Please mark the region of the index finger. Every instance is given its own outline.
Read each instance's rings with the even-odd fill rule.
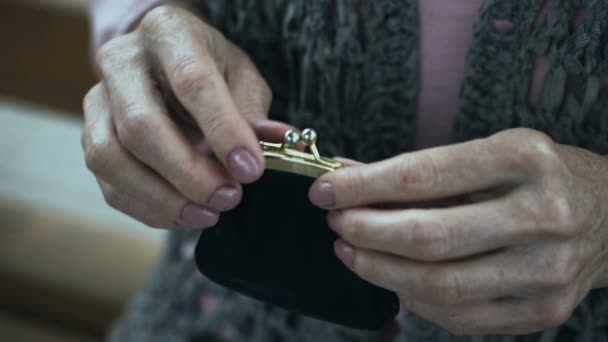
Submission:
[[[530,294],[528,274],[523,275],[521,267],[504,266],[521,264],[521,259],[517,254],[507,252],[495,253],[468,260],[461,260],[449,262],[431,263],[419,262],[380,252],[352,247],[341,240],[337,240],[334,246],[335,252],[346,265],[362,278],[378,286],[430,303],[445,305],[472,303],[498,298]]]
[[[502,184],[520,181],[523,177],[522,171],[515,166],[510,154],[514,152],[500,147],[488,140],[476,140],[470,142],[405,154],[380,162],[341,169],[326,174],[319,178],[310,190],[309,196],[312,202],[320,207],[333,209],[348,208],[375,204],[402,203],[428,201],[481,191]]]
[[[536,220],[528,218],[521,214],[521,204],[509,203],[519,201],[514,198],[507,201],[493,200],[479,203],[447,208],[432,209],[390,210],[359,208],[329,213],[328,218],[329,225],[346,241],[357,247],[401,256],[409,259],[432,262],[458,259],[490,252],[505,247],[527,242],[535,237]]]
[[[150,12],[142,22],[146,35],[147,43],[168,79],[172,89],[178,99],[194,118],[218,158],[236,179],[245,183],[255,181],[262,173],[264,162],[257,138],[246,120],[239,112],[220,69],[218,67],[209,49],[205,38],[219,41],[223,38],[196,18],[191,18],[194,26],[188,22],[187,14],[177,15],[176,10],[160,7]]]

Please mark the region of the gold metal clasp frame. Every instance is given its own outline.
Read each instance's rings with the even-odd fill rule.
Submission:
[[[285,133],[283,143],[276,143],[260,142],[266,162],[266,168],[276,170],[294,173],[310,177],[316,178],[327,172],[333,171],[343,166],[342,163],[320,156],[319,152],[316,146],[317,136],[316,132],[311,129],[304,129],[301,134],[294,130],[290,130]],[[302,151],[294,149],[300,142],[311,152]]]

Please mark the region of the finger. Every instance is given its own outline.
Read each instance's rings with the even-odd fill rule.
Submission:
[[[226,47],[224,51],[224,56],[226,64],[226,82],[239,113],[248,120],[265,120],[268,116],[268,114],[272,100],[272,93],[270,88],[262,77],[250,58],[241,50],[226,40]]]
[[[201,229],[211,227],[216,225],[219,219],[219,214],[208,209],[191,204],[184,205],[179,215],[165,216],[160,209],[163,208],[163,203],[158,201],[139,197],[134,197],[129,193],[98,178],[97,180],[105,200],[109,206],[153,228],[169,229],[184,228]]]
[[[485,301],[487,302],[463,305],[435,305],[413,299],[411,300],[406,300],[409,309],[421,317],[435,323],[452,334],[459,335],[514,334],[518,334],[531,332],[526,329],[527,324],[525,325],[518,319],[523,316],[529,318],[530,314],[527,310],[527,303],[523,300]]]
[[[417,202],[444,198],[493,188],[502,185],[516,183],[524,178],[522,172],[511,159],[509,147],[503,147],[488,140],[478,140],[470,142],[401,155],[387,160],[358,167],[344,168],[321,176],[310,190],[310,200],[320,207],[336,209],[391,202]]]
[[[209,209],[190,203],[186,204],[181,210],[177,219],[170,219],[166,216],[161,216],[162,214],[158,208],[162,208],[164,203],[154,200],[133,196],[99,178],[97,180],[105,200],[109,206],[153,228],[170,229],[180,228],[201,229],[212,227],[216,225],[219,219],[220,214]]]
[[[531,286],[539,277],[531,272],[527,272],[534,267],[522,262],[523,258],[516,254],[504,252],[481,256],[470,260],[457,261],[444,263],[427,263],[417,262],[393,255],[362,249],[355,248],[339,239],[335,246],[336,255],[360,277],[376,285],[431,303],[445,305],[473,303],[494,298],[516,296],[520,294],[530,294],[532,290]],[[546,289],[544,285],[534,286],[533,291],[542,291]],[[547,282],[553,281],[547,278]]]
[[[494,200],[478,203],[445,208],[398,210],[385,210],[360,208],[329,212],[328,223],[344,240],[357,247],[402,256],[410,259],[424,261],[443,261],[475,255],[514,245],[521,242],[528,242],[536,238],[535,228],[537,223],[524,215],[508,202],[512,199],[508,198],[501,200]]]
[[[281,122],[273,120],[263,119],[249,119],[248,121],[255,133],[258,139],[264,141],[269,142],[273,142],[282,143],[284,138],[285,132],[289,130],[294,130],[295,128],[288,124]]]
[[[154,227],[174,227],[176,221],[192,227],[204,227],[215,224],[212,219],[218,215],[206,208],[190,203],[169,184],[123,149],[119,143],[115,132],[105,91],[102,86],[96,86],[87,96],[84,103],[85,126],[82,137],[82,142],[85,153],[87,165],[99,179],[105,179],[99,184],[106,184],[104,194],[107,201],[110,205]]]
[[[153,86],[153,82],[142,58],[141,51],[128,39],[116,41],[113,52],[100,61],[106,93],[109,100],[117,136],[121,144],[136,158],[151,168],[159,174],[189,200],[199,205],[206,205],[220,211],[231,209],[238,204],[241,194],[241,186],[228,175],[219,164],[200,154],[182,134],[169,116],[165,107]],[[122,47],[123,53],[117,53],[115,50]],[[134,50],[129,54],[129,48]],[[121,65],[117,69],[114,65]]]
[[[577,305],[576,298],[571,291],[562,291],[552,293],[546,296],[532,300],[516,298],[505,298],[464,305],[438,305],[426,303],[415,299],[405,299],[409,309],[424,318],[434,322],[453,334],[462,335],[478,335],[501,334],[515,335],[528,334],[553,328],[562,325],[570,316],[573,308]]]
[[[96,179],[104,197],[109,206],[146,225],[153,228],[172,229],[180,227],[181,225],[179,221],[163,215],[153,208],[147,203],[131,197],[122,191],[117,190],[117,188],[99,178]]]
[[[236,179],[244,183],[253,182],[261,176],[264,165],[261,148],[253,131],[239,111],[233,99],[223,76],[224,70],[217,65],[206,41],[211,38],[218,51],[222,49],[216,46],[224,44],[222,36],[190,14],[161,7],[149,12],[142,22],[146,42],[167,78],[175,95],[194,118],[218,158]],[[196,27],[186,21],[198,22]]]
[[[265,119],[250,119],[249,122],[259,140],[270,142],[282,142],[286,131],[295,128],[292,126],[281,122]],[[200,135],[198,138],[198,142],[195,143],[195,148],[201,155],[212,156],[214,155],[213,151],[209,143]]]

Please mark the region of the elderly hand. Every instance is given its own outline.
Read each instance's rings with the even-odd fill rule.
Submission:
[[[158,7],[147,13],[135,31],[115,39],[102,46],[97,55],[97,67],[103,80],[89,92],[84,101],[85,123],[82,141],[88,167],[95,174],[106,199],[111,206],[151,226],[164,228],[179,227],[207,227],[216,224],[220,212],[233,208],[240,200],[242,191],[240,183],[249,183],[260,177],[264,168],[264,160],[257,136],[279,138],[288,126],[266,120],[272,95],[268,86],[246,54],[217,31],[188,10],[167,5]],[[193,119],[191,129],[176,124],[169,115],[185,109]],[[212,150],[217,160],[209,155]]]
[[[359,276],[379,286],[395,291],[407,308],[456,334],[520,334],[534,332],[562,324],[590,289],[607,286],[606,257],[608,250],[608,160],[591,152],[557,144],[541,133],[526,129],[512,129],[485,139],[403,155],[378,163],[348,167],[323,176],[311,187],[309,196],[312,202],[331,211],[328,218],[330,226],[343,238],[334,244],[338,257]],[[446,207],[421,208],[417,203],[468,198]]]

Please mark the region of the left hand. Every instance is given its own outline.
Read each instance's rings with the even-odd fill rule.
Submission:
[[[330,225],[343,238],[335,243],[336,253],[344,263],[362,278],[397,293],[404,306],[455,334],[525,334],[561,325],[591,289],[607,286],[608,222],[608,162],[606,158],[578,148],[557,144],[542,133],[527,129],[512,129],[484,139],[402,155],[377,163],[347,167],[323,176],[313,185],[309,194],[312,202],[331,211],[328,218]],[[419,203],[431,203],[455,198],[469,199],[446,207],[422,208]]]

